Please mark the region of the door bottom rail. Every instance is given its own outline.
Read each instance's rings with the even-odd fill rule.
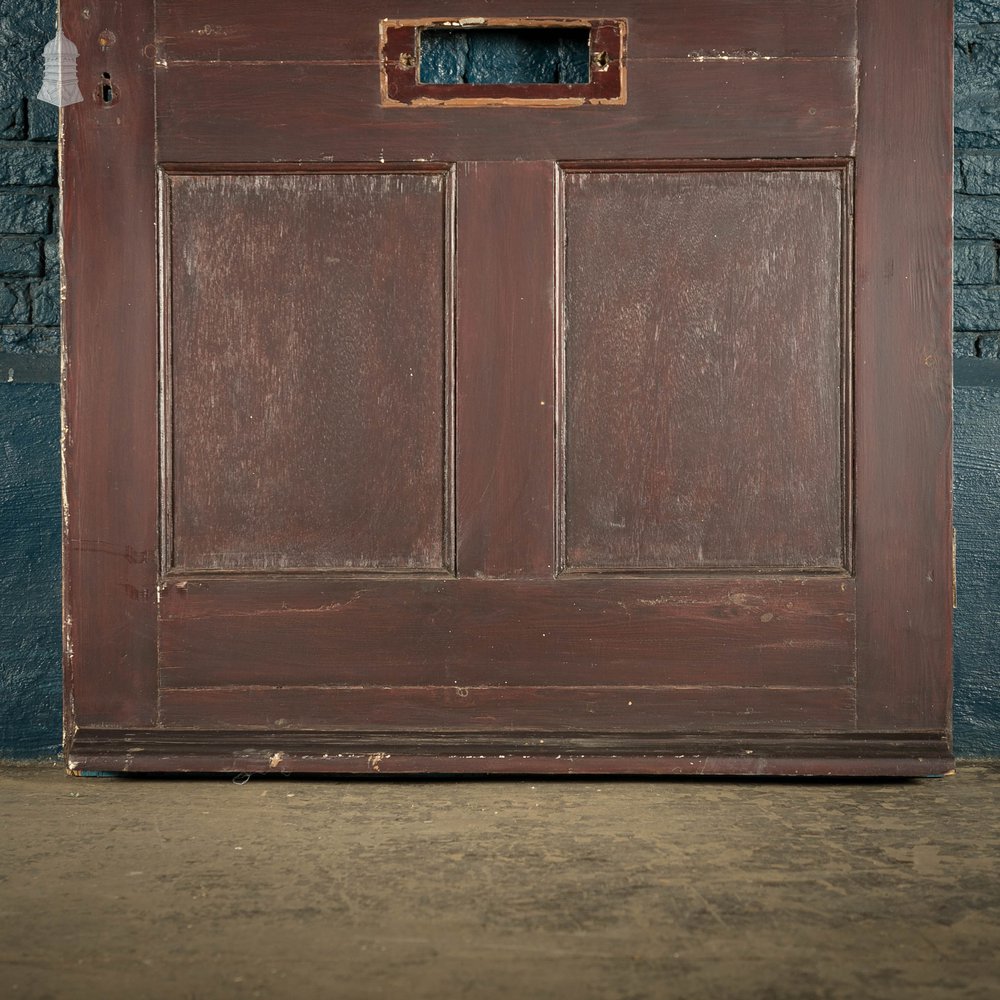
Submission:
[[[955,765],[947,734],[933,732],[792,734],[688,733],[679,734],[563,733],[349,732],[241,730],[197,731],[189,730],[80,728],[68,739],[65,760],[70,774],[199,774],[462,775],[671,775],[767,777],[931,777],[951,774]]]

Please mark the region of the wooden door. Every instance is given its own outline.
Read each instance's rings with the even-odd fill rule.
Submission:
[[[76,0],[64,4],[64,30],[78,44],[85,102],[64,112],[67,757],[72,770],[152,770],[932,774],[950,767],[950,363],[951,17],[949,0],[642,0],[553,2],[535,23],[536,3],[472,1],[444,12],[473,22],[433,22],[424,3],[238,0]],[[496,28],[584,30],[589,79],[539,84],[426,83],[420,71],[421,31]]]

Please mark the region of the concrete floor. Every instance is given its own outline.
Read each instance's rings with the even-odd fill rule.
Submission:
[[[464,781],[149,779],[68,778],[55,766],[0,769],[0,996],[22,998],[402,998],[569,998],[670,998],[725,1000],[794,998],[908,1000],[1000,997],[1000,763],[963,765],[956,777],[911,782],[826,783],[703,781]]]

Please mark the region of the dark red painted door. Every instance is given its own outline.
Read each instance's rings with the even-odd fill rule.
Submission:
[[[565,0],[528,25],[534,4],[469,2],[449,30],[572,28],[589,32],[590,82],[495,86],[424,84],[420,71],[421,4],[166,0],[125,4],[67,3],[64,19],[94,96],[66,112],[66,546],[68,749],[72,768],[138,769],[936,773],[947,767],[950,645],[950,3],[835,0],[623,0],[616,9]]]

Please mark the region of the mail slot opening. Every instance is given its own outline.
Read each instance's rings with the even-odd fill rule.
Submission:
[[[562,84],[585,84],[590,82],[590,27],[533,27],[509,28],[471,27],[467,28],[426,28],[419,31],[418,80],[422,84],[511,85],[548,86]]]
[[[625,62],[626,20],[618,19],[546,18],[499,18],[384,20],[380,23],[381,98],[383,106],[501,106],[564,107],[594,104],[622,104],[626,103]]]

